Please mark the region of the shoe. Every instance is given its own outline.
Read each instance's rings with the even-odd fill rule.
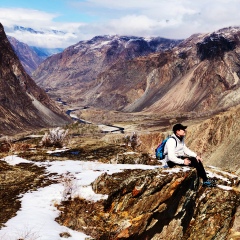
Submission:
[[[206,181],[202,183],[204,184],[201,186],[206,187],[215,187],[216,186],[215,182],[213,182],[209,180]]]
[[[215,184],[216,184],[216,180],[211,178],[208,178],[207,182],[208,181],[209,181]]]

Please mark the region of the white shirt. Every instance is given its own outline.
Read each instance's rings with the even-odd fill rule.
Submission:
[[[182,156],[186,156],[197,157],[197,154],[189,149],[185,144],[183,139],[181,142],[180,140],[174,133],[168,140],[165,145],[164,150],[165,157],[165,161],[171,161],[177,164],[184,164],[184,160],[178,157]],[[176,144],[176,140],[177,142],[177,147]],[[176,139],[173,139],[174,138]]]

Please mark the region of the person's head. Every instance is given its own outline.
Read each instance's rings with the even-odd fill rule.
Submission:
[[[184,137],[186,133],[186,128],[188,127],[183,125],[179,123],[177,125],[176,123],[173,127],[173,131],[175,135],[180,137]]]

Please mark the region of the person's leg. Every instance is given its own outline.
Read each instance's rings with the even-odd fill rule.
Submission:
[[[207,181],[208,178],[207,177],[206,172],[201,161],[198,161],[196,158],[192,157],[188,157],[191,162],[190,166],[192,166],[196,168],[197,170],[198,176],[202,178],[204,182]]]
[[[168,167],[172,168],[173,167],[177,165],[175,163],[171,161],[167,161],[167,163]]]

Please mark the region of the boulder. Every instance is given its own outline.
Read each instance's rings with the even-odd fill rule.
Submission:
[[[237,188],[239,180],[236,176],[224,175],[216,170],[214,173],[218,182],[217,187],[211,188],[203,188],[201,182],[197,176],[195,169],[186,167],[169,169],[159,168],[151,170],[126,170],[122,172],[109,175],[105,173],[98,177],[92,184],[93,189],[96,193],[108,195],[107,199],[96,202],[92,202],[77,198],[71,201],[67,201],[63,203],[65,207],[63,212],[57,220],[60,223],[75,230],[82,231],[95,239],[171,239],[175,240],[179,239],[221,239],[227,239],[228,236],[237,236],[239,230],[236,225],[239,220],[239,195]]]

